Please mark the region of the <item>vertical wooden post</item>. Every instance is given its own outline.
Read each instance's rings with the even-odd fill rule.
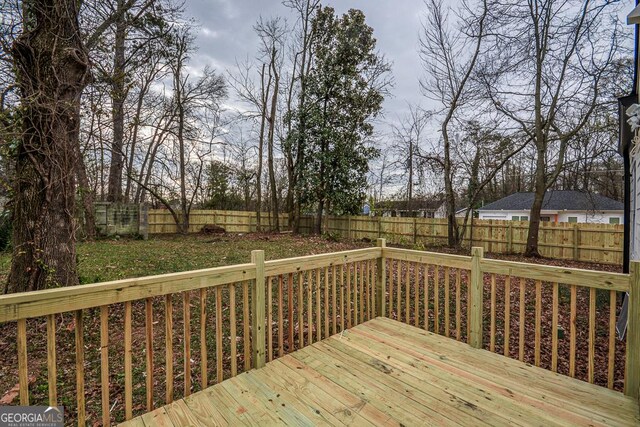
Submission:
[[[483,310],[483,274],[481,266],[481,261],[483,257],[483,247],[473,247],[472,250],[470,294],[470,331],[469,344],[475,348],[482,348],[482,328],[483,324],[482,320]]]
[[[252,320],[252,337],[251,342],[253,357],[253,368],[261,368],[265,366],[265,281],[264,258],[264,250],[255,250],[251,252],[251,262],[255,264],[256,272],[256,277],[255,284],[252,289],[252,298],[251,302],[252,308],[251,312]]]
[[[386,282],[386,260],[383,253],[377,260],[377,266],[376,295],[375,294],[376,302],[376,316],[384,316],[385,310]],[[380,237],[377,241],[377,245],[383,252],[386,246],[386,239]]]
[[[417,219],[415,216],[413,219],[413,243],[414,245],[417,244]]]
[[[380,216],[378,218],[378,236],[379,238],[382,237],[382,214],[380,214]]]
[[[640,298],[640,261],[632,261],[630,267],[630,288],[628,305],[629,309],[628,314],[628,321],[626,353],[626,365],[625,394],[637,400],[640,395]]]
[[[436,222],[435,218],[432,218],[431,221],[432,228],[431,232],[432,236],[432,244],[435,245],[437,244],[436,237]],[[447,237],[448,239],[448,235],[447,233]],[[447,229],[448,231],[448,228]]]
[[[579,259],[579,232],[578,225],[576,222],[573,226],[573,259],[576,261],[580,260]]]
[[[138,230],[138,234],[142,236],[144,240],[148,240],[149,223],[148,218],[148,206],[144,202],[139,205],[138,217],[139,223]]]
[[[509,254],[513,253],[513,223],[511,220],[508,225],[507,240],[507,253]]]
[[[350,239],[352,238],[351,225],[351,216],[348,216],[348,231],[348,239]]]
[[[18,319],[17,324],[17,349],[18,363],[19,385],[19,393],[20,405],[27,406],[29,405],[28,375],[27,360],[27,330],[26,319]]]

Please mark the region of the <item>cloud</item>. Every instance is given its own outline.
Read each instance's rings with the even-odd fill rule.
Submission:
[[[420,21],[425,5],[419,0],[396,0],[392,1],[372,0],[326,0],[323,4],[334,7],[337,13],[345,13],[351,8],[361,9],[365,14],[368,24],[373,27],[378,49],[392,63],[395,86],[392,90],[392,96],[385,100],[384,106],[386,119],[391,120],[407,111],[407,103],[424,105],[428,103],[420,93],[418,79],[423,74],[418,51],[418,39],[421,27]],[[197,19],[201,25],[197,35],[198,53],[193,56],[191,64],[195,67],[210,66],[221,72],[225,69],[234,70],[237,57],[241,63],[246,57],[253,58],[257,55],[258,41],[253,26],[260,17],[285,16],[291,24],[296,19],[292,16],[288,16],[288,9],[278,0],[188,0],[185,5],[187,14]]]

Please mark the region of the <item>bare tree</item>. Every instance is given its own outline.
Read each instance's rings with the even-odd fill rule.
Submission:
[[[618,52],[617,24],[607,18],[607,11],[613,11],[613,2],[586,0],[582,2],[554,0],[530,0],[526,2],[505,0],[496,2],[492,10],[498,21],[495,48],[485,61],[478,75],[496,110],[511,121],[531,142],[535,150],[534,185],[534,198],[531,210],[526,252],[526,256],[538,256],[538,235],[541,210],[546,190],[555,183],[564,166],[570,143],[587,124],[595,109],[602,103],[601,84]]]
[[[313,47],[314,35],[312,22],[320,5],[320,0],[287,0],[282,3],[295,13],[297,21],[292,49],[292,69],[288,83],[287,98],[287,110],[285,114],[287,125],[287,131],[282,144],[287,168],[288,178],[287,208],[289,213],[289,224],[295,233],[299,232],[302,203],[302,189],[300,184],[307,154],[305,139],[305,132],[307,120],[307,104],[306,87],[314,57]],[[294,132],[292,126],[294,119],[298,124],[298,132]]]
[[[159,117],[149,149],[141,166],[139,175],[129,171],[129,177],[136,182],[141,189],[148,193],[170,211],[180,233],[187,233],[189,229],[189,214],[203,186],[205,167],[210,159],[220,131],[221,102],[226,96],[226,85],[223,78],[209,68],[205,68],[201,77],[195,79],[187,73],[188,60],[193,51],[193,37],[186,26],[175,31],[173,38],[173,52],[169,57],[169,68],[172,81],[171,94],[165,112]],[[142,172],[146,170],[146,176],[142,180]]]
[[[446,214],[448,225],[448,243],[450,247],[458,247],[461,243],[456,216],[456,205],[453,175],[455,171],[452,162],[453,149],[450,128],[460,110],[477,98],[473,85],[472,76],[477,67],[489,26],[489,0],[480,1],[478,12],[474,9],[464,0],[458,14],[459,24],[454,27],[449,20],[450,10],[444,6],[442,0],[425,0],[428,9],[420,39],[420,52],[425,76],[421,81],[421,87],[425,96],[440,103],[442,107],[440,112],[443,116],[440,125],[443,148],[442,166],[444,178]]]
[[[406,195],[407,209],[413,214],[414,206],[413,202],[414,196],[414,185],[415,178],[414,173],[418,165],[416,158],[416,154],[420,152],[420,146],[423,142],[424,136],[430,115],[419,107],[410,105],[408,113],[399,119],[398,123],[392,126],[393,138],[396,143],[394,147],[401,166],[406,173],[407,177]]]
[[[261,52],[263,57],[267,60],[268,66],[268,80],[269,86],[263,94],[267,95],[263,100],[262,116],[268,123],[267,140],[267,157],[269,181],[271,200],[271,206],[274,223],[273,229],[277,232],[280,230],[279,219],[279,204],[274,165],[274,141],[276,122],[279,118],[277,114],[278,98],[280,90],[280,77],[283,58],[283,54],[284,40],[287,29],[285,24],[278,18],[274,18],[266,21],[260,20],[255,28],[261,40]],[[271,92],[271,97],[269,110],[267,116],[267,105],[269,92]]]

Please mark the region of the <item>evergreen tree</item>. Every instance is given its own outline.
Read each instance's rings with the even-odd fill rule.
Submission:
[[[303,204],[316,207],[317,216],[315,231],[319,234],[322,215],[327,210],[337,213],[357,213],[365,195],[368,163],[379,152],[367,142],[373,131],[371,120],[380,113],[386,89],[390,83],[387,76],[391,66],[375,51],[376,41],[373,35],[373,29],[366,24],[364,13],[353,9],[341,17],[337,17],[332,7],[325,7],[318,10],[313,22],[314,63],[306,82],[305,127],[298,132],[304,132],[307,156],[300,183]]]

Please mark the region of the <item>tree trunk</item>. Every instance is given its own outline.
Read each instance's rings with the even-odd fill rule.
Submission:
[[[450,143],[445,121],[443,125],[444,153],[444,170],[445,192],[445,202],[448,230],[448,246],[451,248],[457,248],[460,246],[460,242],[458,232],[458,226],[456,218],[455,197],[452,178],[452,168],[450,156]]]
[[[309,29],[311,25],[311,17],[314,12],[309,1],[306,9],[302,15],[303,27],[303,40],[300,64],[300,71],[299,75],[300,87],[300,93],[298,105],[298,112],[299,127],[296,139],[295,191],[294,215],[293,224],[293,232],[297,234],[300,233],[300,226],[302,211],[302,190],[300,187],[302,172],[305,166],[306,148],[305,134],[306,132],[306,113],[304,110],[306,107],[306,79],[313,56],[313,52],[311,47],[312,33]]]
[[[322,232],[322,221],[324,209],[324,198],[320,198],[318,202],[318,206],[316,214],[316,220],[314,226],[314,233],[320,235]]]
[[[265,87],[265,64],[262,65],[261,80],[261,99],[262,103],[261,108],[261,120],[258,151],[258,160],[256,182],[256,194],[257,198],[256,213],[256,232],[262,232],[261,223],[262,193],[262,175],[263,161],[264,139],[266,116],[267,100],[269,96],[270,80]]]
[[[177,136],[179,148],[179,152],[180,196],[181,218],[181,224],[179,228],[180,233],[187,234],[189,229],[189,212],[187,198],[187,191],[186,176],[187,162],[184,132],[185,124],[185,110],[182,97],[183,92],[182,87],[183,83],[181,79],[182,64],[181,63],[176,73],[176,83],[175,94],[177,103],[178,115],[178,134]]]
[[[275,58],[276,52],[274,48],[272,53],[271,66],[274,78],[274,88],[271,102],[269,128],[268,131],[268,160],[269,178],[271,190],[271,207],[273,215],[274,223],[273,231],[280,232],[278,197],[274,166],[274,155],[273,151],[274,147],[274,134],[278,95],[279,91],[279,76],[276,69]]]
[[[544,150],[539,149],[537,154],[535,180],[534,198],[529,217],[529,226],[526,249],[524,255],[528,257],[539,257],[538,242],[540,222],[540,216],[547,185],[545,174],[545,160]]]
[[[77,144],[77,159],[76,176],[78,180],[78,190],[81,200],[82,209],[84,214],[84,233],[86,238],[90,240],[95,239],[97,231],[96,230],[94,203],[95,203],[95,195],[91,188],[87,174],[86,167],[83,160],[82,155],[79,149],[79,144]]]
[[[112,76],[112,109],[113,131],[113,139],[111,149],[111,159],[109,173],[107,201],[112,202],[117,202],[121,201],[122,195],[122,173],[124,164],[123,159],[124,123],[124,101],[126,96],[125,85],[125,35],[126,29],[125,14],[119,12],[125,7],[124,0],[118,0],[117,5],[119,18],[116,23],[114,57],[114,66]]]
[[[78,281],[76,266],[75,182],[76,164],[78,160],[80,96],[90,77],[88,56],[81,39],[78,23],[78,2],[69,0],[24,0],[23,5],[24,17],[23,32],[15,41],[12,51],[17,83],[20,87],[23,128],[22,140],[16,155],[15,204],[13,223],[13,259],[5,292],[31,291],[52,287],[75,285]]]
[[[413,139],[411,136],[409,139],[409,145],[408,168],[409,174],[408,181],[407,198],[408,206],[407,206],[410,212],[410,216],[413,217],[414,215],[414,209],[412,200],[413,198],[413,149],[414,151],[413,144]]]

